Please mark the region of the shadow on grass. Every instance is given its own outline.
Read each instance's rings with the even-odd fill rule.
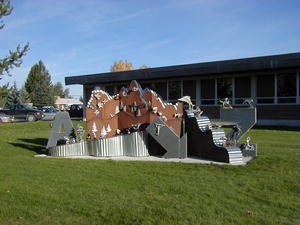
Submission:
[[[16,147],[19,147],[28,150],[36,152],[38,154],[44,154],[47,152],[46,147],[48,139],[44,138],[40,138],[30,139],[19,138],[18,140],[26,143],[9,143],[12,145]]]

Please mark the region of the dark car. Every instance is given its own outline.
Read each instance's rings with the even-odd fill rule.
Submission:
[[[73,104],[75,105],[71,105],[69,110],[68,110],[70,117],[78,117],[82,118],[83,116],[83,105],[79,104]]]
[[[4,108],[1,112],[11,116],[15,119],[13,120],[21,120],[34,121],[42,119],[43,115],[43,112],[39,110],[33,108],[27,105],[24,105],[20,104],[18,105],[14,105],[8,108]]]

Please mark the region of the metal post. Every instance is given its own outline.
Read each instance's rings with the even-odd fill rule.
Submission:
[[[200,106],[201,104],[201,87],[200,80],[196,80],[196,106]]]
[[[256,76],[251,76],[251,98],[252,98],[255,105],[257,104],[257,100],[256,96],[257,97],[256,93],[257,85],[256,87],[257,83]]]
[[[274,76],[274,93],[275,91],[274,96],[274,104],[278,104],[277,88],[277,73],[275,73]]]
[[[300,90],[299,84],[300,78],[299,71],[296,76],[296,103],[299,104],[300,104],[300,99],[299,94],[300,96],[300,92],[299,88]]]

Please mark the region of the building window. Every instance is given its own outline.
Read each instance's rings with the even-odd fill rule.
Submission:
[[[277,77],[277,91],[278,103],[296,103],[296,99],[297,91],[296,83],[297,81],[296,74],[292,73],[288,73],[290,74],[278,74]]]
[[[184,80],[183,83],[183,96],[190,96],[193,103],[194,105],[196,101],[196,81],[194,80]]]
[[[169,81],[168,83],[169,99],[167,99],[171,102],[177,102],[177,99],[181,98],[181,81]]]
[[[232,97],[233,89],[232,90],[233,79],[231,78],[218,78],[217,81],[217,96],[218,100],[222,100],[226,98],[229,98],[231,101]]]
[[[201,103],[202,105],[206,105],[215,104],[215,80],[213,79],[205,79],[200,81],[201,87]]]
[[[115,95],[116,94],[115,91],[115,86],[110,86],[112,85],[108,86],[105,86],[105,91],[111,95]]]
[[[149,88],[147,89],[155,90],[155,84],[153,83],[141,83],[142,88],[144,89]]]
[[[274,75],[263,75],[261,76],[257,76],[257,94],[256,92],[257,99],[257,103],[259,104],[263,104],[274,103],[274,94],[275,90],[274,86]]]
[[[251,77],[236,77],[235,80],[235,86],[234,90],[235,102],[237,104],[241,104],[243,103],[245,99],[247,99],[251,98]]]
[[[123,87],[124,87],[128,89],[129,85],[130,84],[125,84],[127,83],[123,84],[120,84],[116,86],[116,91],[118,94]]]
[[[85,105],[89,100],[91,96],[91,94],[94,89],[94,87],[92,86],[85,86],[85,90],[84,88],[85,92],[85,103],[84,101]]]
[[[164,100],[168,99],[167,98],[167,83],[165,82],[160,82],[162,83],[156,83],[155,84],[154,83],[155,87],[153,90]]]

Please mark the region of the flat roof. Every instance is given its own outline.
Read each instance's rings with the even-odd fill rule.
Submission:
[[[218,61],[197,63],[153,68],[132,70],[128,71],[112,72],[65,77],[65,85],[80,84],[86,85],[91,84],[108,83],[129,81],[134,80],[144,80],[161,79],[181,77],[201,76],[210,75],[216,75],[220,74],[253,71],[270,70],[288,68],[300,68],[300,52],[293,53],[265,56]]]

